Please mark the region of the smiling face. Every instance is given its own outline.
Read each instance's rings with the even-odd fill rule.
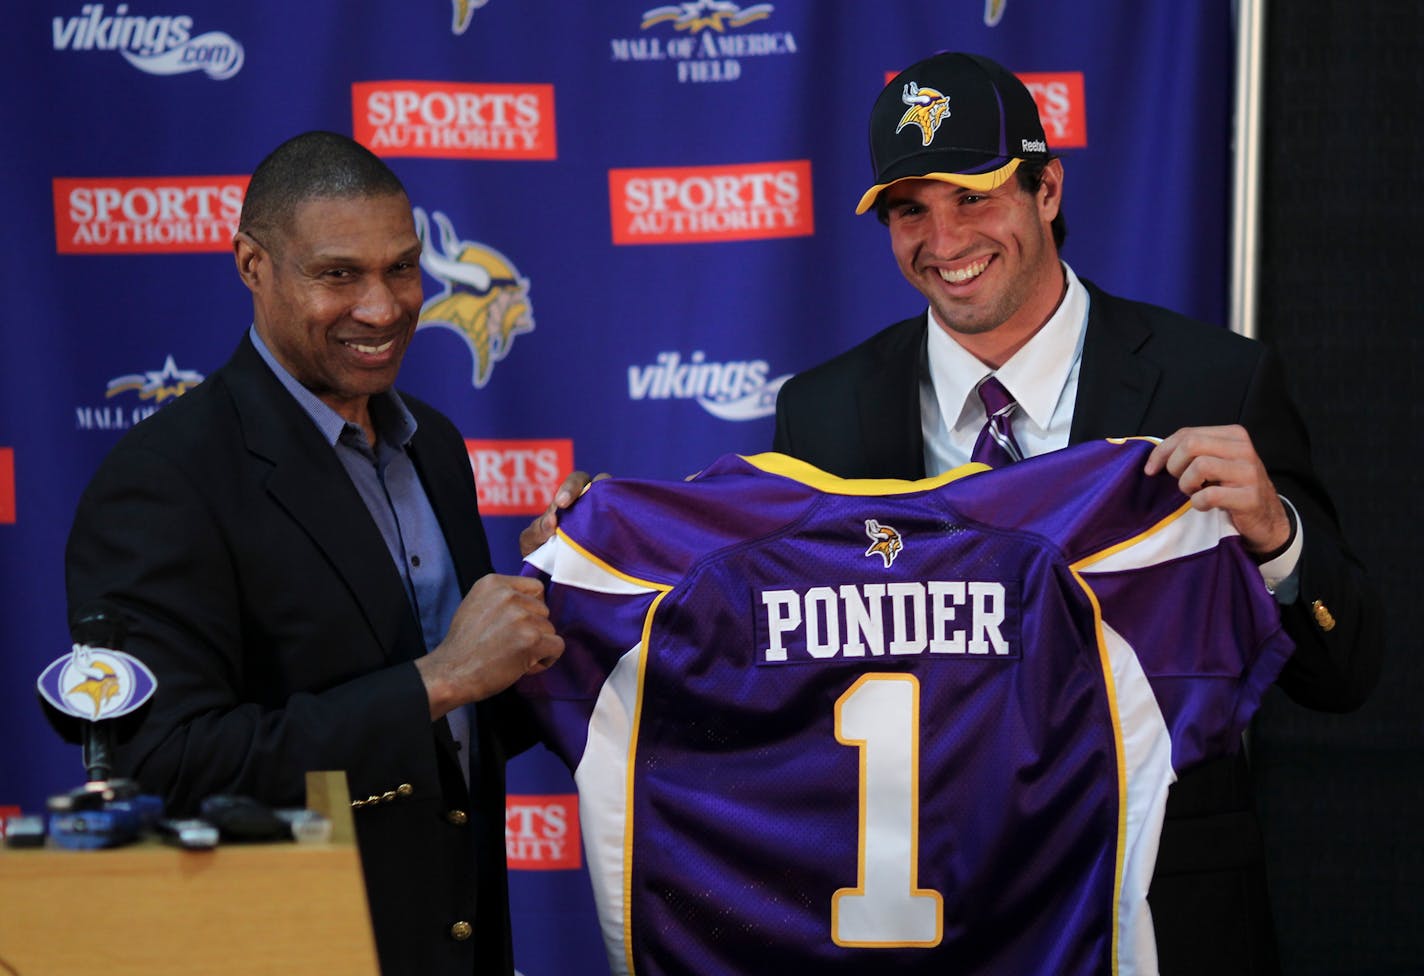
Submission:
[[[369,397],[393,386],[405,351],[415,329],[423,299],[419,257],[421,248],[407,197],[401,192],[373,196],[319,197],[300,202],[280,230],[263,231],[261,242],[244,231],[234,239],[239,272],[253,294],[255,329],[274,356],[296,379],[347,420],[371,430],[368,408]]]
[[[886,220],[896,261],[907,280],[927,298],[938,320],[962,346],[995,368],[1037,332],[1057,308],[1064,288],[1064,277],[1050,227],[1061,203],[1062,167],[1056,159],[1045,168],[1041,186],[1031,194],[1014,179],[991,191],[979,192],[931,179],[907,179],[884,189]]]

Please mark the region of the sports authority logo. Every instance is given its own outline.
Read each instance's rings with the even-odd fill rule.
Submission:
[[[781,387],[791,374],[784,374],[769,381],[770,365],[764,360],[718,362],[707,362],[703,351],[695,351],[685,363],[678,352],[661,352],[653,364],[628,367],[629,396],[632,401],[678,399],[695,401],[706,411],[720,419],[731,421],[755,420],[774,414],[777,395]]]
[[[882,524],[874,519],[866,519],[864,524],[866,536],[873,541],[864,554],[867,558],[878,554],[883,559],[884,567],[889,569],[903,548],[903,539],[899,532],[891,526]]]
[[[774,4],[759,3],[743,7],[727,0],[697,0],[691,2],[655,7],[644,11],[640,25],[642,36],[609,39],[614,63],[654,62],[675,64],[678,82],[734,81],[741,77],[745,58],[795,55],[799,47],[790,31],[743,31],[746,26],[769,20],[774,12]]]
[[[683,243],[808,236],[814,233],[810,160],[785,161],[734,165],[610,170],[609,179],[612,238],[615,245]]]
[[[453,82],[381,81],[352,83],[353,128],[356,139],[378,154],[387,157],[556,159],[554,87],[548,84],[473,84]]]
[[[938,90],[931,88],[922,88],[912,80],[903,87],[901,101],[909,107],[901,119],[896,130],[897,134],[908,125],[916,125],[921,129],[922,146],[929,146],[943,119],[949,112],[949,98]]]
[[[194,18],[186,15],[129,15],[129,4],[119,3],[113,15],[106,16],[104,3],[82,5],[79,16],[52,18],[53,49],[57,51],[117,51],[133,66],[147,73],[163,76],[202,71],[215,80],[225,80],[237,74],[244,65],[243,45],[222,30],[193,35]]]
[[[564,476],[573,469],[573,441],[568,439],[522,440],[485,440],[467,439],[466,444],[478,492],[478,503],[481,515],[539,515],[547,509]]]
[[[14,454],[13,447],[0,448],[0,524],[14,524],[17,520]]]
[[[64,254],[229,252],[249,176],[211,176],[207,177],[55,178],[52,182],[57,252]]]
[[[1084,78],[1082,72],[1058,72],[1054,73],[1022,73],[1017,75],[1034,97],[1049,144],[1053,149],[1086,147],[1088,143],[1085,113]]]
[[[89,721],[115,718],[136,710],[152,695],[156,687],[155,677],[140,660],[118,651],[82,644],[74,644],[71,653],[54,661],[42,672],[37,681],[37,689],[44,699],[61,712]]]
[[[153,413],[166,402],[181,396],[204,381],[204,374],[178,367],[170,354],[165,360],[161,369],[122,375],[108,381],[104,399],[113,401],[117,398],[136,399],[137,403],[112,402],[100,405],[76,407],[76,428],[85,431],[125,430],[135,425]]]
[[[423,246],[420,262],[422,268],[444,286],[442,292],[424,302],[417,327],[436,326],[452,330],[466,342],[474,359],[472,383],[477,390],[487,384],[495,363],[507,357],[517,336],[533,331],[535,326],[529,298],[529,283],[503,254],[482,243],[460,239],[448,217],[437,210],[428,215],[419,207],[414,209],[416,228]],[[430,224],[433,219],[439,234],[438,247],[430,238]]]
[[[508,865],[511,870],[575,870],[581,866],[581,846],[577,799],[573,794],[547,795],[511,795],[506,798],[506,819],[505,836]]]

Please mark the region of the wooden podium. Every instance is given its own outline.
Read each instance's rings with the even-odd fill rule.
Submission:
[[[17,976],[199,976],[235,974],[341,974],[345,976],[378,976],[379,972],[344,773],[310,773],[307,778],[308,806],[330,817],[334,829],[329,843],[230,844],[208,851],[186,851],[154,841],[108,850],[0,849],[0,972]]]

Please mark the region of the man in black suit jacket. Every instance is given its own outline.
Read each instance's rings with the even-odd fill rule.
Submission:
[[[1307,436],[1272,355],[1254,342],[1160,308],[1116,298],[1079,279],[1061,262],[1063,169],[1047,146],[1031,95],[1014,76],[987,58],[944,53],[912,66],[888,84],[871,113],[871,144],[876,179],[856,212],[874,208],[887,227],[900,271],[929,300],[930,312],[891,326],[859,346],[786,382],[779,395],[774,448],[846,478],[920,478],[966,462],[988,412],[975,392],[986,377],[995,375],[1018,401],[1009,419],[1025,456],[1094,438],[1146,434],[1165,438],[1149,457],[1147,472],[1170,471],[1197,508],[1226,510],[1277,596],[1286,628],[1298,646],[1278,684],[1301,705],[1338,712],[1360,706],[1377,678],[1381,646],[1377,605],[1361,567],[1345,547],[1331,503],[1311,466]],[[1246,759],[1239,755],[1184,774],[1171,790],[1150,897],[1162,973],[1269,973],[1279,971]]]
[[[381,966],[386,974],[512,973],[504,851],[504,761],[524,741],[519,712],[501,692],[521,675],[546,669],[562,652],[536,582],[493,574],[464,441],[455,427],[434,409],[391,389],[422,305],[418,240],[406,191],[384,163],[345,136],[309,132],[279,146],[253,173],[234,244],[238,272],[253,294],[254,322],[229,362],[195,390],[135,427],[108,456],[81,498],[69,541],[66,568],[71,611],[102,601],[129,619],[127,650],[147,663],[159,682],[152,712],[117,757],[117,770],[164,797],[170,815],[192,815],[205,797],[222,792],[250,796],[274,806],[302,806],[306,771],[339,768],[347,773]]]

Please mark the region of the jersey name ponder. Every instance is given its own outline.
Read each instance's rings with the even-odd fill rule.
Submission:
[[[840,480],[784,456],[724,457],[691,481],[600,480],[563,518],[557,536],[528,559],[567,648],[557,667],[517,684],[579,786],[582,833],[611,968],[648,976],[693,973],[1125,974],[1157,971],[1147,900],[1168,786],[1182,768],[1238,749],[1242,730],[1291,651],[1274,602],[1224,514],[1193,511],[1171,478],[1141,474],[1151,443],[1134,440],[1089,443],[993,470],[974,464],[922,482]]]

